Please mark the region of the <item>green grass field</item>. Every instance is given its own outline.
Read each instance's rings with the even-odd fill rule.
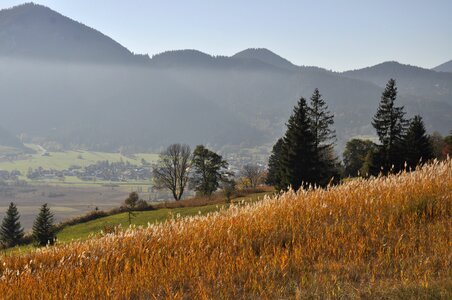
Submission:
[[[27,155],[22,159],[11,161],[0,161],[0,170],[5,170],[9,171],[16,170],[20,171],[22,175],[19,179],[27,180],[26,175],[29,168],[35,169],[39,167],[47,169],[63,170],[75,165],[81,167],[85,167],[89,165],[94,164],[99,161],[103,161],[107,160],[111,162],[117,162],[122,161],[137,165],[141,165],[141,160],[143,159],[151,163],[156,162],[158,158],[158,154],[148,153],[142,153],[136,154],[132,157],[125,156],[119,153],[113,153],[89,151],[73,151],[49,152],[49,156],[43,156],[42,151],[37,145],[27,144],[27,147],[31,148],[37,152],[34,154]],[[86,182],[81,180],[76,177],[69,176],[63,181],[55,180],[51,180],[52,183],[71,184],[103,184],[107,182]],[[29,181],[38,183],[40,181]]]

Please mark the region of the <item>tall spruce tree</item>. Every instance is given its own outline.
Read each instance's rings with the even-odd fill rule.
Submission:
[[[325,101],[317,88],[316,87],[310,99],[310,104],[308,108],[308,115],[310,119],[311,129],[310,129],[314,137],[314,141],[316,156],[318,160],[316,163],[316,169],[315,173],[318,177],[316,181],[318,184],[323,185],[327,184],[331,178],[338,175],[336,169],[337,163],[337,158],[334,154],[334,150],[335,130],[330,127],[334,124],[334,115],[329,111]]]
[[[318,176],[316,173],[316,162],[318,162],[318,158],[315,147],[315,137],[311,130],[312,126],[308,113],[308,108],[305,98],[299,98],[298,105],[294,107],[293,113],[289,119],[287,125],[287,130],[283,139],[282,154],[280,159],[281,175],[281,187],[286,188],[291,185],[295,190],[301,187],[306,187],[317,182]]]
[[[3,244],[7,247],[12,247],[19,244],[24,234],[23,229],[19,221],[20,217],[19,213],[15,204],[11,202],[9,206],[0,228],[0,238]]]
[[[47,204],[43,204],[33,226],[33,236],[35,243],[39,246],[44,246],[48,244],[53,244],[55,240],[56,234],[55,227],[53,223],[54,221],[54,217]]]
[[[426,133],[425,127],[421,116],[417,115],[410,121],[409,127],[405,137],[405,141],[406,157],[407,166],[414,170],[419,163],[424,163],[433,158],[433,147],[428,135]]]
[[[280,190],[284,188],[284,186],[282,186],[281,161],[283,153],[282,154],[283,148],[283,138],[280,138],[275,144],[272,149],[271,156],[270,154],[268,165],[268,172],[266,180],[266,184],[274,186]]]
[[[385,173],[391,170],[398,171],[402,169],[404,164],[403,141],[404,135],[406,131],[407,123],[404,117],[405,114],[403,106],[397,107],[395,103],[397,96],[397,89],[395,80],[391,78],[388,82],[384,91],[382,94],[380,103],[377,112],[374,117],[372,123],[373,126],[376,130],[381,144],[379,148],[379,156],[381,160],[382,168]]]

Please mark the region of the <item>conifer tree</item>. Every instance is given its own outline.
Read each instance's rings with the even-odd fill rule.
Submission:
[[[266,184],[274,186],[280,190],[284,188],[282,185],[281,170],[281,160],[283,153],[282,154],[283,146],[283,138],[280,138],[275,144],[272,149],[271,156],[270,154],[268,165],[268,172],[266,180]]]
[[[406,156],[407,166],[414,170],[419,163],[425,162],[433,158],[433,150],[431,142],[428,135],[426,133],[425,127],[421,116],[417,115],[410,121],[410,123],[405,139]]]
[[[283,139],[282,151],[283,154],[280,159],[281,175],[281,186],[285,188],[291,186],[296,190],[302,187],[306,187],[310,184],[315,184],[317,179],[316,169],[315,165],[318,159],[315,147],[315,137],[311,130],[312,126],[308,113],[308,108],[305,98],[300,98],[298,105],[294,107],[293,113],[289,119],[287,125],[287,130]]]
[[[397,89],[395,79],[390,79],[387,84],[385,89],[382,94],[379,107],[373,119],[372,124],[376,130],[381,144],[379,148],[379,155],[382,161],[382,168],[384,172],[388,172],[394,167],[393,171],[397,171],[403,168],[404,161],[403,146],[403,140],[406,129],[407,122],[404,118],[405,113],[403,106],[399,107],[395,106],[395,102],[397,97]]]
[[[3,244],[7,247],[12,247],[19,244],[24,234],[24,233],[19,220],[20,218],[17,208],[15,204],[11,202],[9,206],[0,228],[0,238]]]
[[[310,104],[308,108],[308,113],[311,125],[311,131],[314,137],[315,153],[316,151],[318,160],[316,163],[316,173],[318,177],[316,181],[321,185],[327,184],[331,178],[337,175],[336,168],[337,162],[337,158],[334,154],[334,147],[335,131],[331,127],[334,123],[334,115],[329,111],[327,106],[318,89],[316,87],[310,99]]]
[[[33,236],[35,243],[39,246],[44,246],[48,244],[53,244],[56,236],[55,237],[56,232],[55,227],[53,223],[54,221],[54,217],[47,204],[43,204],[33,226]]]

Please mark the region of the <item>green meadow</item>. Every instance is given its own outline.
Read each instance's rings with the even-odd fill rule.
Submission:
[[[4,159],[0,161],[0,170],[5,170],[9,171],[16,170],[20,171],[22,175],[19,179],[27,180],[26,175],[29,169],[29,168],[36,169],[40,167],[47,169],[63,170],[73,166],[85,167],[94,164],[99,161],[104,161],[117,162],[122,161],[137,165],[141,165],[142,159],[143,159],[150,163],[156,162],[158,158],[158,154],[148,153],[139,153],[132,156],[127,156],[120,153],[116,153],[76,150],[56,152],[48,152],[48,155],[43,155],[43,151],[37,145],[27,144],[27,147],[31,148],[37,152],[35,153],[22,156],[16,160],[10,160]],[[103,184],[106,182],[87,182],[71,176],[67,176],[64,181],[56,180],[51,180],[50,183],[84,184],[91,184],[95,183],[99,184]],[[38,183],[41,181],[30,181]],[[44,181],[47,183],[50,181]]]

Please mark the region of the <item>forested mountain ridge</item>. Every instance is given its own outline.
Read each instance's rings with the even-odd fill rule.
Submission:
[[[384,83],[391,77],[395,78],[399,87],[400,102],[405,105],[409,114],[422,113],[429,131],[437,130],[446,135],[451,128],[452,110],[452,75],[391,62],[361,70],[338,73],[315,67],[298,66],[266,49],[250,48],[231,56],[214,56],[195,50],[168,51],[152,56],[137,56],[118,43],[95,30],[39,5],[27,4],[0,12],[0,106],[0,124],[15,136],[22,135],[28,140],[50,141],[64,148],[84,148],[113,151],[126,147],[142,150],[158,150],[173,142],[184,142],[192,145],[205,144],[220,148],[226,145],[249,146],[272,144],[281,133],[294,105],[301,96],[309,97],[315,88],[319,88],[334,115],[339,147],[352,136],[374,134],[370,121],[378,105]]]
[[[0,56],[14,58],[27,58],[52,60],[99,63],[141,63],[146,61],[147,56],[137,56],[127,49],[109,37],[96,30],[62,15],[44,6],[32,3],[27,3],[8,9],[0,10]]]

